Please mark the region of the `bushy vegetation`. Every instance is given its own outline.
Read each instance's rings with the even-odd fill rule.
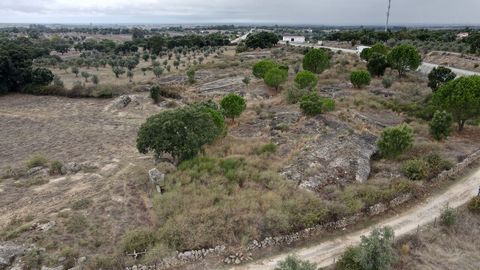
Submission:
[[[266,73],[271,69],[278,67],[278,64],[271,60],[262,60],[258,62],[253,66],[253,75],[258,78],[264,78]]]
[[[476,196],[470,200],[467,205],[468,210],[472,213],[476,214],[480,214],[480,196]]]
[[[248,35],[247,39],[245,41],[246,46],[253,49],[260,48],[262,49],[267,48],[271,48],[277,44],[279,40],[279,38],[276,34],[269,32],[263,31],[261,32]]]
[[[253,164],[241,159],[218,159],[206,157],[200,157],[181,163],[176,172],[167,176],[166,182],[165,193],[154,198],[154,208],[159,225],[158,232],[159,240],[171,248],[181,250],[210,247],[220,244],[237,244],[241,242],[294,231],[321,223],[327,216],[327,209],[321,199],[309,192],[294,188],[291,184],[282,179],[277,173],[267,170],[260,164]]]
[[[280,85],[286,82],[288,78],[288,72],[287,70],[275,67],[270,69],[265,73],[264,80],[267,85],[274,88],[278,91]]]
[[[289,87],[286,94],[286,99],[289,104],[295,104],[300,101],[300,100],[302,97],[311,93],[311,90],[304,88],[306,89],[300,89],[296,87]]]
[[[453,122],[453,120],[452,116],[448,113],[444,111],[436,111],[430,123],[429,122],[430,133],[433,137],[434,139],[439,140],[445,139],[449,137],[451,133],[452,129],[451,127]]]
[[[457,122],[459,131],[462,131],[467,120],[480,116],[480,76],[472,76],[468,77],[462,77],[447,83],[434,92],[432,100],[433,104],[442,110],[444,110],[452,115],[453,119]]]
[[[246,108],[246,103],[244,98],[240,96],[233,93],[230,93],[222,99],[220,103],[223,115],[228,118],[231,118],[233,122],[235,118],[240,116],[242,113]]]
[[[368,237],[366,236],[362,236],[360,245],[357,247],[352,247],[347,250],[336,264],[336,270],[386,270],[390,269],[392,264],[396,261],[396,255],[393,247],[394,235],[393,229],[389,227],[384,227],[383,229],[375,228]]]
[[[302,261],[294,256],[288,256],[286,259],[278,263],[274,270],[315,270],[317,269],[316,265],[307,261]]]
[[[211,143],[217,138],[223,134],[225,129],[223,121],[215,117],[215,110],[218,114],[216,103],[209,103],[195,104],[190,106],[169,111],[162,112],[149,118],[141,127],[138,133],[137,142],[137,148],[139,152],[145,154],[152,150],[157,157],[161,157],[165,152],[173,156],[176,160],[180,161],[193,158],[205,144]]]
[[[155,104],[157,104],[160,100],[160,87],[158,86],[154,86],[150,88],[150,96]]]
[[[332,99],[319,96],[317,93],[311,93],[300,98],[300,107],[305,114],[312,116],[319,114],[326,111],[331,111],[335,109],[335,101]]]
[[[441,66],[437,67],[435,67],[428,75],[428,81],[429,79],[428,86],[433,90],[431,91],[435,91],[443,85],[448,82],[455,79],[456,75],[451,69]]]
[[[397,157],[413,146],[413,131],[407,124],[403,124],[393,127],[385,128],[382,132],[379,139],[377,141],[377,145],[379,149],[382,156],[389,158],[393,158]]]
[[[318,76],[311,72],[307,70],[305,70],[298,73],[297,74],[294,81],[297,88],[300,89],[313,89],[317,86],[318,82]]]
[[[26,167],[29,169],[36,167],[43,167],[47,165],[48,161],[46,157],[42,155],[39,154],[32,157],[27,161]]]
[[[383,76],[388,65],[387,61],[386,56],[378,53],[374,53],[373,55],[369,57],[369,60],[367,64],[367,68],[371,75],[374,76]]]
[[[363,49],[360,55],[361,58],[369,62],[373,59],[372,58],[375,54],[383,56],[385,56],[388,54],[389,50],[383,43],[378,43],[369,48],[367,48]]]
[[[151,231],[146,229],[136,229],[138,230],[129,231],[123,238],[122,247],[123,251],[129,253],[138,252],[142,252],[148,249],[154,245],[156,240],[155,234]]]
[[[319,74],[321,73],[325,70],[330,66],[330,58],[331,58],[328,52],[323,49],[312,49],[308,51],[304,57],[303,62],[303,69],[306,70],[313,72],[311,73]]]
[[[350,76],[350,80],[353,85],[357,88],[361,88],[370,84],[371,80],[371,76],[370,75],[367,71],[359,70],[357,71],[352,71]]]
[[[447,206],[442,210],[440,217],[440,224],[446,227],[451,227],[454,225],[455,225],[457,218],[456,214],[456,210]]]

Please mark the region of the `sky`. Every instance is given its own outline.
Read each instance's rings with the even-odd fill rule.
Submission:
[[[385,21],[388,0],[0,0],[0,23],[70,23],[74,24],[97,23],[122,23],[141,24],[145,23],[166,24],[212,23],[293,24],[333,25],[382,25]],[[457,24],[480,25],[480,0],[392,0],[391,24]]]

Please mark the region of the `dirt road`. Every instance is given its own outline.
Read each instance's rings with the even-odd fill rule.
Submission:
[[[281,254],[245,265],[229,268],[232,270],[242,270],[273,269],[278,262],[284,259],[290,254],[294,254],[301,259],[316,263],[318,266],[323,267],[330,265],[341,256],[343,252],[348,246],[357,245],[360,241],[360,237],[369,233],[375,227],[389,226],[393,228],[397,237],[407,234],[416,230],[419,225],[421,226],[433,222],[435,218],[439,216],[441,211],[447,204],[451,207],[455,208],[465,204],[468,200],[477,195],[478,189],[480,185],[480,167],[474,172],[459,180],[446,191],[440,194],[426,199],[425,201],[406,211],[382,222],[373,225],[360,231],[349,233],[343,236],[306,248],[299,249],[291,253],[285,254]]]

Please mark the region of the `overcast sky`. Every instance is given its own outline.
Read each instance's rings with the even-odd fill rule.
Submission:
[[[262,23],[295,24],[378,25],[384,24],[388,0],[0,0],[0,23],[154,23],[167,24],[190,23]],[[392,0],[391,24],[480,24],[480,0]]]

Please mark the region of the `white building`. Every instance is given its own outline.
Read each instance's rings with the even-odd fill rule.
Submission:
[[[283,40],[284,42],[299,43],[305,43],[305,36],[297,36],[285,35],[287,36],[283,36]]]

